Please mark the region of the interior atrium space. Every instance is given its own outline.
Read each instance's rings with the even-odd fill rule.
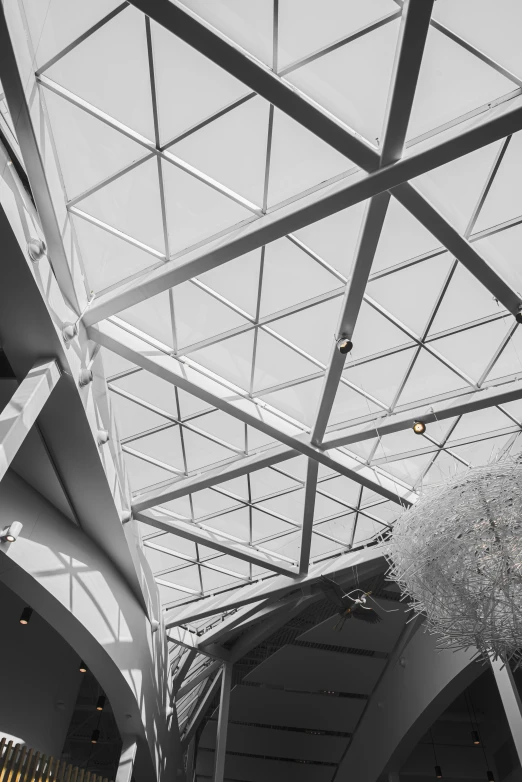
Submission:
[[[0,782],[522,782],[522,47],[522,2],[505,0],[0,0]]]

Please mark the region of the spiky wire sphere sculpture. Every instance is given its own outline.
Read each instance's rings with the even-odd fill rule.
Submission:
[[[414,611],[427,617],[428,628],[440,636],[440,647],[456,650],[476,647],[480,656],[513,660],[518,667],[522,662],[522,462],[520,458],[503,460],[487,466],[471,469],[465,474],[427,492],[395,522],[389,545],[390,578],[396,581],[407,596]]]

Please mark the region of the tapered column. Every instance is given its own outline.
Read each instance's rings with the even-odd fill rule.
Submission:
[[[225,663],[223,671],[221,690],[221,694],[216,743],[215,761],[214,782],[223,782],[224,775],[228,722],[229,716],[230,696],[233,667],[233,663]]]

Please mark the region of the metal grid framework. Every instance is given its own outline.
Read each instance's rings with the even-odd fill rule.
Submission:
[[[27,105],[11,81],[8,55],[3,55],[0,129],[22,153],[63,295],[74,305],[89,337],[101,345],[117,427],[146,551],[171,625],[189,605],[264,579],[305,577],[309,569],[375,539],[428,484],[518,449],[522,424],[522,346],[517,321],[522,283],[517,265],[522,206],[516,172],[522,141],[522,62],[510,33],[522,20],[522,10],[505,0],[495,20],[503,35],[490,36],[488,3],[477,0],[470,15],[467,2],[377,0],[359,5],[329,0],[326,9],[292,0],[266,0],[256,3],[154,0],[71,2],[66,7],[23,0],[4,3]],[[217,685],[201,675],[207,656],[187,656],[177,638],[174,655],[194,686],[184,685],[177,707],[181,727],[196,720],[195,703],[209,699]],[[215,621],[196,610],[184,626],[193,633]],[[342,355],[335,344],[341,336],[354,341],[350,355]],[[428,424],[421,437],[411,431],[417,418]],[[22,36],[11,19],[19,10],[26,33]],[[218,675],[212,660],[207,675]]]

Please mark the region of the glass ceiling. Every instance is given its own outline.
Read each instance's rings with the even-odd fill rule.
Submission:
[[[166,609],[275,573],[261,564],[264,554],[287,569],[299,564],[309,457],[300,451],[230,479],[228,469],[250,456],[281,449],[280,434],[310,442],[368,205],[361,202],[316,221],[207,271],[114,312],[109,321],[120,342],[101,349],[132,492],[137,501],[220,467],[223,480],[161,503],[148,512],[246,545],[262,559],[255,563],[141,522],[144,545]],[[138,289],[149,273],[170,263],[181,266],[193,253],[306,197],[320,196],[331,184],[356,181],[361,170],[329,144],[133,6],[108,0],[22,0],[24,35],[13,21],[13,40],[72,274],[84,287],[85,308],[123,287]],[[329,415],[326,436],[412,409],[418,415],[484,388],[507,385],[522,374],[522,337],[513,316],[399,200],[392,197],[382,226],[348,354]],[[401,24],[402,3],[389,0],[188,0],[173,4],[196,14],[323,110],[379,154]],[[309,560],[315,563],[370,541],[395,521],[401,498],[413,500],[424,487],[520,448],[522,400],[435,421],[420,438],[408,428],[328,450],[332,463],[319,465]],[[522,85],[522,55],[517,34],[522,24],[522,5],[510,0],[440,0],[435,4],[405,140],[407,156],[517,104]],[[415,178],[413,186],[514,290],[522,290],[519,256],[522,216],[520,177],[522,134],[516,133]],[[188,383],[178,387],[127,348],[130,338]],[[1,99],[0,122],[10,127],[6,103]],[[197,394],[199,388],[216,397],[217,405]],[[365,476],[376,488],[361,485],[357,476]]]

